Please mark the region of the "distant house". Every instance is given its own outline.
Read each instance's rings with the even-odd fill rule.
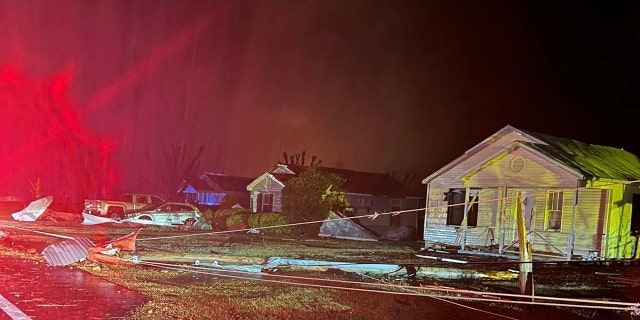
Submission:
[[[637,238],[640,234],[640,161],[638,157],[622,149],[588,144],[573,140],[554,137],[515,128],[507,125],[422,181],[427,187],[426,215],[424,225],[424,244],[442,243],[487,250],[498,248],[500,253],[517,248],[516,218],[519,209],[524,216],[529,239],[534,254],[544,254],[563,257],[568,260],[575,258],[628,258],[637,256]]]
[[[322,170],[335,174],[345,179],[343,187],[347,193],[347,200],[351,206],[342,213],[350,217],[377,213],[386,213],[394,211],[417,209],[424,207],[424,197],[419,184],[417,190],[409,188],[406,184],[396,180],[386,174],[363,172],[341,169],[321,167]],[[253,180],[246,188],[251,194],[250,205],[253,212],[282,212],[282,191],[288,181],[308,169],[310,167],[287,164],[277,164],[274,168]],[[391,227],[397,227],[401,226],[412,227],[414,231],[418,228],[418,210],[395,215],[381,215],[374,219],[362,218],[357,219],[360,225],[377,234],[381,234]]]
[[[254,178],[231,176],[215,173],[203,173],[199,178],[188,181],[184,179],[178,191],[183,194],[185,202],[202,205],[211,206],[217,206],[221,204],[225,196],[233,198],[237,203],[243,207],[248,208],[249,204],[250,195],[245,187],[254,180]]]

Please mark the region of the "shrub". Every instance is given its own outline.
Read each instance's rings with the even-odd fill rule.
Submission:
[[[206,209],[206,210],[202,212],[204,220],[209,224],[213,224],[214,216],[214,211],[211,209]]]
[[[225,219],[233,215],[240,214],[252,214],[251,210],[244,208],[229,208],[225,209],[219,210],[214,213],[213,214],[213,219]]]
[[[226,218],[226,226],[227,230],[234,230],[249,229],[248,221],[248,217],[250,213],[247,213],[246,210],[240,213],[236,213]]]
[[[288,224],[284,218],[281,214],[277,213],[257,213],[249,216],[248,222],[250,228],[260,229],[263,233],[268,234],[275,235],[290,234],[292,230],[290,226],[274,228],[263,228],[266,227],[278,226]]]

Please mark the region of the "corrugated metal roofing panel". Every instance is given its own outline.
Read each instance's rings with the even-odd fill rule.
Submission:
[[[95,246],[95,244],[90,240],[86,238],[75,238],[73,239],[65,240],[61,242],[52,244],[45,248],[42,253],[49,266],[64,266],[87,259],[88,253],[88,248]]]

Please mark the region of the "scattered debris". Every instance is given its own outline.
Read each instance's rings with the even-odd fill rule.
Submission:
[[[131,262],[121,258],[120,250],[131,251],[135,251],[135,243],[137,236],[141,229],[138,229],[137,231],[119,238],[103,246],[99,246],[95,244],[90,240],[86,238],[74,238],[65,240],[61,242],[52,244],[45,248],[42,253],[49,266],[65,266],[70,264],[87,260],[98,261],[110,263],[125,264],[131,264]]]
[[[87,225],[95,225],[105,223],[113,223],[122,222],[116,220],[104,217],[97,216],[95,215],[91,215],[86,213],[82,213],[83,220],[80,224]]]
[[[637,286],[640,285],[640,280],[634,278],[618,277],[614,276],[610,276],[607,278],[616,282],[633,286]]]
[[[177,228],[183,230],[212,230],[212,226],[205,221],[204,219],[200,218],[196,219],[194,218],[190,218],[186,220],[185,220],[183,224],[182,225],[178,225]]]
[[[139,233],[143,229],[139,229],[134,232],[118,238],[112,242],[109,243],[104,247],[109,249],[113,248],[117,248],[126,251],[132,252],[136,250],[135,242]]]
[[[96,245],[90,240],[86,238],[75,238],[73,239],[69,239],[56,243],[50,245],[44,249],[42,253],[48,265],[53,266],[65,266],[77,262],[84,261],[87,257],[89,248]]]
[[[40,216],[39,220],[58,222],[76,222],[80,223],[84,220],[81,214],[56,211],[49,209],[47,209],[44,214]]]
[[[14,220],[31,222],[41,220],[59,222],[61,221],[66,222],[81,222],[82,218],[80,214],[55,211],[48,208],[53,201],[53,196],[48,196],[33,201],[25,208],[23,210],[13,213],[12,216]]]
[[[413,234],[413,227],[401,226],[399,227],[395,227],[387,230],[381,235],[381,239],[393,241],[401,241],[409,239]]]
[[[123,264],[130,265],[135,264],[132,260],[124,259],[122,258],[122,254],[119,248],[113,248],[109,249],[101,247],[92,247],[88,249],[88,255],[87,260],[92,261],[113,264]]]
[[[0,231],[0,245],[1,245],[15,249],[22,251],[26,251],[27,250],[25,246],[18,241],[8,233],[3,231]]]
[[[48,196],[43,198],[32,201],[27,207],[20,211],[13,213],[12,216],[14,220],[21,221],[31,221],[29,222],[35,221],[46,211],[48,207],[53,201],[53,196]]]
[[[465,264],[467,263],[467,261],[454,259],[446,258],[439,257],[433,256],[420,255],[416,254],[417,257],[424,258],[432,259],[445,262],[449,262]]]
[[[96,246],[89,248],[87,260],[115,264],[125,264],[129,265],[137,263],[132,259],[124,259],[123,256],[122,251],[128,251],[132,252],[135,251],[135,242],[141,229],[134,232],[121,237],[103,246]]]
[[[329,215],[325,221],[321,225],[318,236],[322,237],[344,239],[350,240],[373,241],[378,241],[378,237],[355,222],[350,219],[347,219],[342,213],[338,212],[330,211]]]

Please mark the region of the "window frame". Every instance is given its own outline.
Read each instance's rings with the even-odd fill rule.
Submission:
[[[466,196],[466,189],[462,188],[453,188],[446,192],[445,201],[447,201],[447,211],[446,226],[452,226],[461,227],[464,220],[464,216]],[[478,197],[472,202],[470,202],[471,207],[467,216],[467,227],[477,227],[478,220],[479,198],[479,193],[480,189],[472,189],[470,191],[469,201],[472,201],[474,196]]]
[[[562,222],[564,199],[564,192],[561,190],[549,190],[546,192],[545,203],[545,231],[560,231],[562,227]]]

